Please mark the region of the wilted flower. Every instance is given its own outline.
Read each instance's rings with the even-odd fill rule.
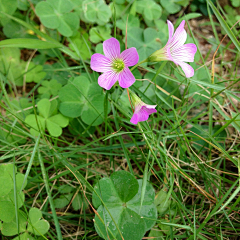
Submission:
[[[162,49],[158,50],[152,54],[149,58],[149,61],[173,61],[176,65],[180,65],[186,76],[187,77],[192,77],[194,74],[194,69],[188,64],[184,62],[193,62],[194,60],[194,56],[197,50],[197,49],[196,45],[192,43],[184,44],[187,38],[187,34],[184,28],[185,21],[184,19],[174,33],[174,28],[173,24],[169,21],[167,21],[168,25],[169,33],[169,38],[167,43]]]
[[[117,80],[119,81],[119,85],[124,88],[128,88],[135,82],[135,78],[131,72],[128,67],[137,64],[139,57],[136,48],[133,47],[125,50],[120,54],[120,45],[117,39],[111,38],[103,42],[103,49],[105,56],[101,54],[97,53],[93,54],[91,58],[91,66],[92,70],[99,72],[103,72],[103,74],[99,76],[98,80],[98,84],[102,87],[108,90],[114,85]]]
[[[136,124],[139,122],[145,121],[148,120],[150,114],[155,113],[157,112],[155,108],[158,105],[149,105],[141,101],[141,100],[135,93],[131,92],[130,91],[132,100],[134,107],[134,113],[130,121],[131,123]]]

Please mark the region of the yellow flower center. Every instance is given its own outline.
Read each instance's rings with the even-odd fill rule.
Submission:
[[[117,72],[121,72],[125,67],[125,65],[122,59],[116,59],[113,61],[112,68]]]

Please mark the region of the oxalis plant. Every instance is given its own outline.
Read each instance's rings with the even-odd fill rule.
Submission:
[[[148,230],[152,228],[156,221],[157,213],[157,209],[154,203],[154,197],[155,195],[153,187],[145,180],[137,180],[130,173],[123,171],[114,172],[109,178],[103,178],[96,184],[93,196],[93,205],[97,210],[94,223],[97,233],[104,239],[111,239],[140,240]],[[135,83],[135,78],[132,72],[136,67],[144,63],[149,62],[171,61],[181,67],[187,78],[194,76],[194,70],[187,62],[193,62],[197,48],[194,43],[184,44],[187,38],[187,34],[184,28],[185,21],[183,20],[175,31],[172,23],[168,21],[169,38],[167,43],[162,49],[158,50],[142,61],[138,62],[139,56],[135,47],[124,50],[121,54],[119,41],[115,38],[111,38],[103,42],[103,49],[104,55],[98,53],[92,54],[90,66],[92,70],[103,73],[98,78],[98,84],[104,89],[109,90],[118,82],[119,86],[127,89],[128,97],[133,113],[130,122],[138,127],[148,145],[150,145],[140,123],[148,120],[150,115],[156,113],[156,109],[157,105],[150,105],[142,101],[140,97],[130,87]],[[144,172],[148,173],[148,161],[145,166]],[[160,66],[158,73],[162,70]]]
[[[34,240],[48,232],[50,226],[48,222],[44,219],[42,219],[42,215],[41,211],[37,208],[23,209],[25,199],[25,195],[23,191],[27,184],[26,180],[23,174],[17,172],[17,168],[12,164],[2,164],[0,167],[0,184],[1,182],[0,189],[0,233],[4,236],[12,236],[14,240]]]

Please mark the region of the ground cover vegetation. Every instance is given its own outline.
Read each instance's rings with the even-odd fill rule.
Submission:
[[[129,240],[152,239],[239,239],[240,226],[239,222],[240,160],[239,134],[240,128],[239,53],[240,49],[239,36],[240,4],[239,0],[224,1],[206,0],[110,0],[0,0],[0,88],[0,233],[1,239],[29,240],[36,239],[122,239]]]

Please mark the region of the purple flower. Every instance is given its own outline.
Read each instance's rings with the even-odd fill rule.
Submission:
[[[120,54],[120,45],[117,39],[111,38],[103,42],[103,49],[105,56],[101,54],[97,53],[93,54],[91,58],[91,69],[98,72],[103,72],[103,74],[99,76],[98,80],[98,84],[102,87],[108,90],[114,85],[117,80],[119,81],[119,85],[123,88],[127,88],[131,86],[135,82],[135,78],[131,72],[128,67],[134,65],[138,63],[139,57],[136,48],[133,47],[125,50]]]
[[[180,65],[185,74],[188,78],[193,76],[194,74],[194,69],[188,64],[184,62],[194,62],[194,56],[197,50],[197,49],[196,45],[192,43],[186,44],[184,44],[187,38],[187,34],[184,28],[185,21],[184,19],[174,33],[174,28],[173,24],[169,21],[167,21],[168,25],[169,33],[169,38],[167,44],[161,49],[153,53],[149,58],[150,61],[171,61],[175,63],[176,65]]]
[[[145,121],[148,120],[150,114],[155,113],[157,112],[155,108],[158,105],[149,105],[141,101],[141,99],[134,93],[130,91],[132,100],[134,107],[134,113],[130,121],[131,123],[136,124],[139,122]]]

